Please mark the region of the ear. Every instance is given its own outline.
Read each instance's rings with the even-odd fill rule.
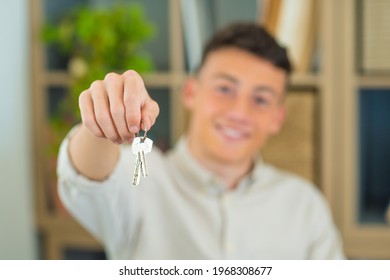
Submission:
[[[196,90],[196,79],[193,77],[189,77],[191,78],[186,79],[183,89],[183,102],[186,109],[191,110],[193,107],[195,102]]]
[[[286,116],[286,108],[284,104],[280,105],[275,114],[272,121],[270,129],[271,135],[274,135],[279,133],[284,123]]]

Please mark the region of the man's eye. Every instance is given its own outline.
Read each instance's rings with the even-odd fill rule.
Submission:
[[[220,93],[225,94],[232,94],[234,92],[232,88],[228,86],[218,86],[217,89]]]
[[[265,106],[269,104],[269,100],[266,99],[266,98],[259,96],[258,97],[254,97],[254,101],[256,105]]]

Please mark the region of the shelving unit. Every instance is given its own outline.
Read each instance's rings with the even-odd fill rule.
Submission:
[[[318,73],[293,74],[291,78],[291,89],[295,92],[302,89],[312,92],[314,108],[311,109],[315,117],[315,122],[310,123],[313,135],[310,160],[315,174],[313,179],[324,194],[330,205],[337,224],[342,233],[347,256],[353,258],[390,258],[390,227],[384,224],[374,225],[359,224],[357,216],[358,186],[357,105],[357,92],[359,88],[366,87],[390,88],[390,76],[364,76],[355,72],[355,33],[355,16],[356,0],[337,1],[333,0],[313,0],[317,3],[318,35],[318,45],[320,49],[320,68]],[[72,248],[96,251],[102,251],[101,246],[71,217],[48,209],[47,202],[50,198],[45,190],[45,170],[47,160],[43,153],[44,134],[47,103],[47,96],[46,92],[48,87],[68,87],[70,79],[66,71],[45,69],[46,59],[43,45],[39,38],[40,28],[44,19],[43,8],[44,0],[30,0],[31,18],[32,79],[34,107],[33,125],[35,148],[35,175],[37,215],[37,225],[41,233],[44,251],[43,258],[60,259],[65,258],[64,252],[66,248]],[[180,0],[166,0],[168,23],[169,68],[149,74],[144,77],[147,90],[165,90],[169,95],[169,140],[172,145],[185,129],[186,113],[181,104],[181,86],[187,76],[180,4]],[[281,146],[282,151],[288,152],[289,146]],[[273,161],[272,152],[269,161]]]
[[[334,81],[334,113],[337,120],[333,125],[333,150],[332,155],[334,184],[332,188],[332,196],[330,201],[337,221],[343,234],[347,257],[354,258],[390,259],[390,227],[384,223],[362,223],[359,218],[359,186],[364,183],[359,181],[359,154],[361,150],[359,146],[359,90],[363,88],[385,88],[390,89],[390,75],[374,75],[366,76],[359,73],[356,62],[357,54],[357,6],[359,0],[348,0],[340,2],[334,2],[332,10],[333,27],[332,36],[334,45],[333,60],[335,64],[333,68],[335,77]]]

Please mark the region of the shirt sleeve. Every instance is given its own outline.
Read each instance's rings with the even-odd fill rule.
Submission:
[[[138,219],[137,192],[129,191],[131,180],[132,155],[129,147],[121,147],[119,159],[111,175],[102,182],[95,181],[87,178],[77,172],[72,163],[68,153],[69,140],[74,131],[74,128],[64,140],[61,145],[58,158],[57,172],[58,178],[58,190],[60,198],[67,209],[96,239],[102,242],[107,251],[117,251],[122,247],[129,247]]]
[[[332,218],[332,215],[329,207],[324,197],[316,190],[315,190],[313,199],[311,209],[312,237],[309,254],[309,259],[328,260],[338,260],[346,258],[344,254],[341,236]]]

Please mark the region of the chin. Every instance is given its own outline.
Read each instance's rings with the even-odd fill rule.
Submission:
[[[215,147],[210,151],[210,155],[215,159],[215,161],[225,164],[234,164],[246,162],[248,160],[252,158],[252,155],[246,152],[238,151],[234,151],[234,149],[221,145],[222,146]]]

